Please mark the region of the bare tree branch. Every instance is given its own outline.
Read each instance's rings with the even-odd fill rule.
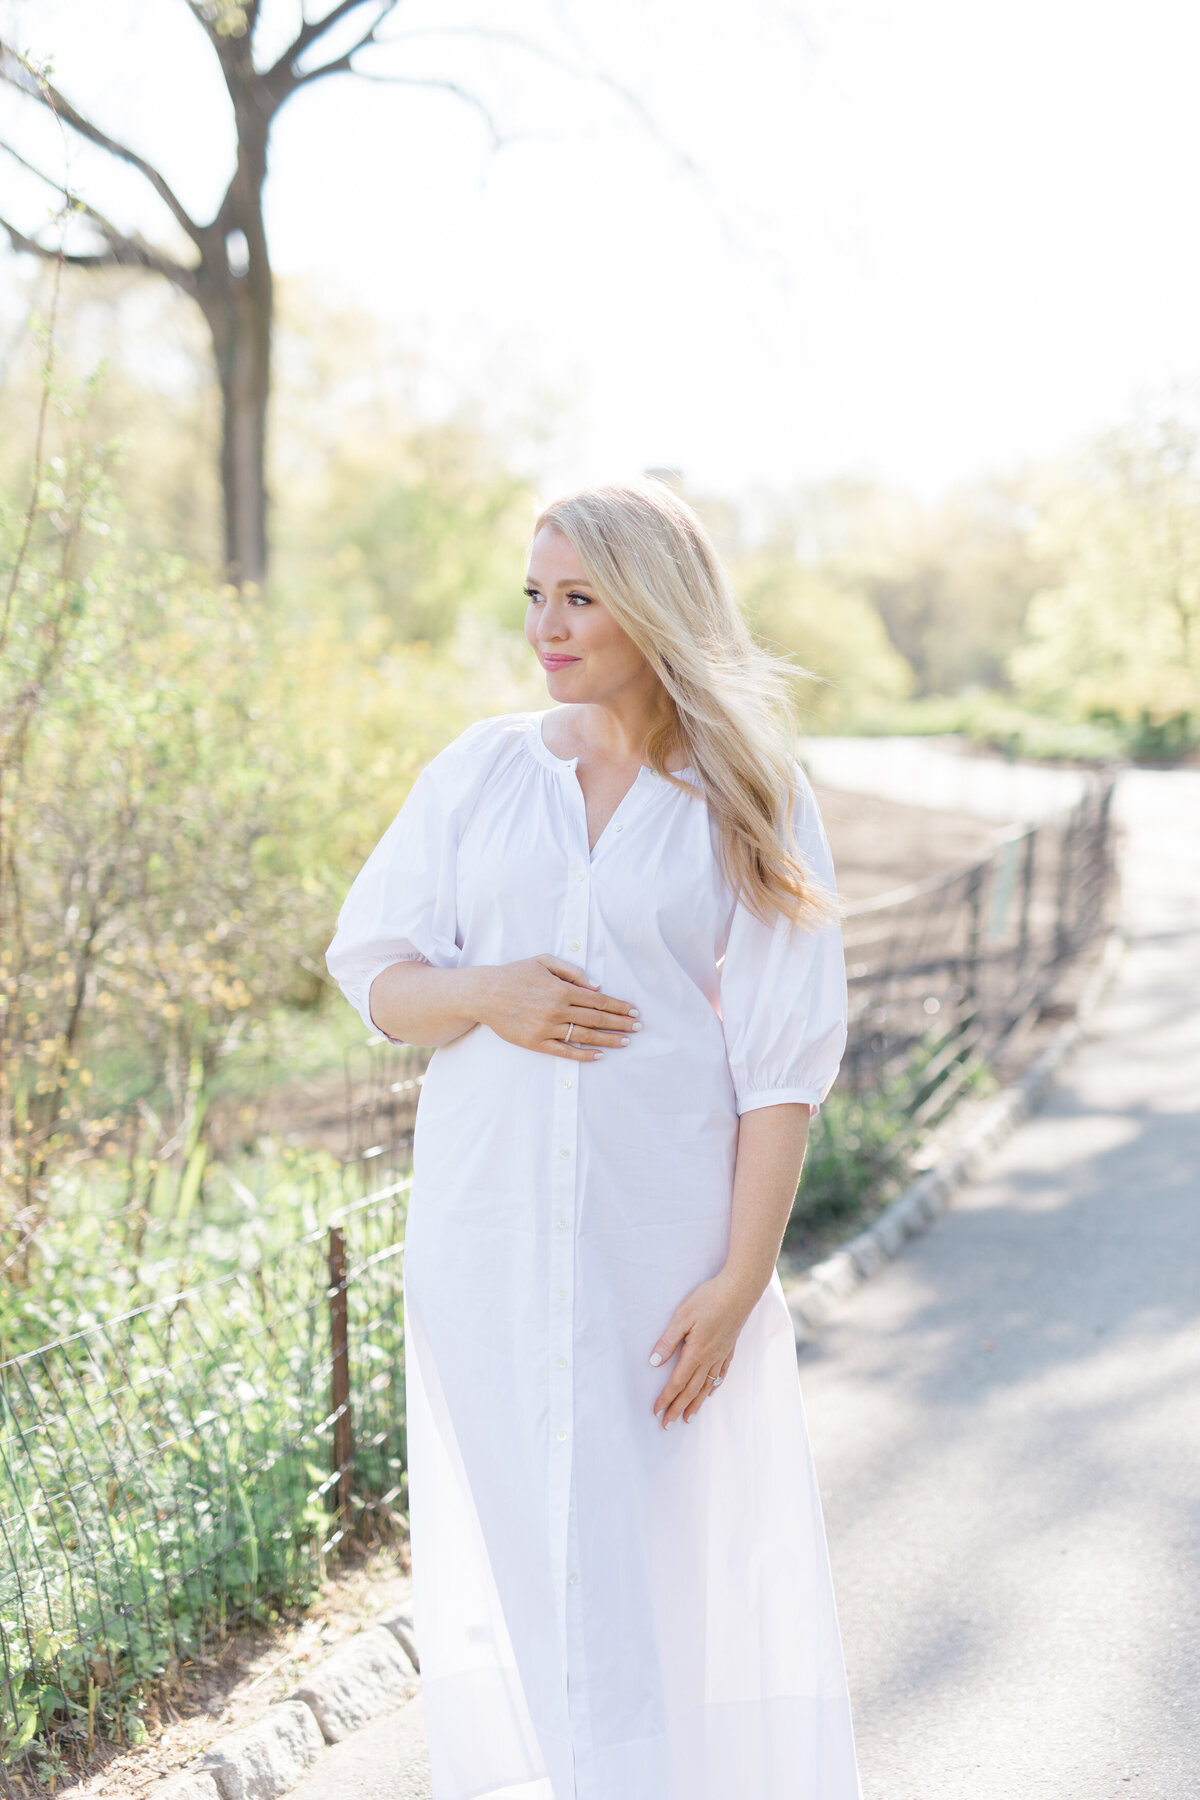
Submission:
[[[360,73],[351,67],[354,55],[368,45],[377,41],[375,35],[380,26],[396,7],[398,0],[342,0],[324,19],[306,24],[286,52],[281,56],[264,77],[273,92],[278,94],[277,107],[298,88],[326,75],[341,73]],[[344,54],[312,70],[301,72],[295,66],[300,55],[315,42],[339,19],[346,16],[365,2],[378,5],[383,9],[358,39]]]
[[[144,158],[94,125],[46,80],[31,73],[24,61],[9,45],[0,40],[0,79],[37,101],[78,134],[139,171],[155,190],[188,236],[199,246],[200,230],[159,172]]]
[[[14,250],[32,254],[43,260],[56,263],[63,262],[75,266],[92,267],[113,266],[115,260],[110,253],[69,254],[58,249],[45,246],[27,237],[0,215],[0,228],[6,232]]]
[[[316,20],[305,19],[299,32],[265,75],[268,80],[292,68],[300,56],[331,29],[337,23],[365,4],[380,5],[383,9],[371,28],[372,32],[396,6],[399,0],[339,0],[323,18]]]
[[[707,173],[690,155],[662,133],[649,110],[639,96],[616,77],[604,72],[583,68],[520,33],[502,28],[446,26],[442,27],[418,27],[393,34],[386,41],[387,45],[423,38],[463,37],[519,49],[563,73],[607,88],[630,109],[651,138],[670,154],[689,175],[704,179]],[[362,71],[354,71],[361,79]]]
[[[161,274],[190,291],[188,279],[191,272],[146,242],[139,233],[124,233],[95,207],[31,162],[8,142],[0,139],[0,150],[61,196],[67,204],[61,212],[78,214],[91,221],[103,237],[108,248],[106,252],[73,254],[62,252],[65,261],[86,266],[104,266],[118,262],[126,266],[139,266]],[[15,247],[29,249],[42,256],[55,259],[61,254],[59,249],[44,247],[1,220]],[[20,247],[16,245],[15,237],[21,237]]]
[[[146,242],[139,233],[124,233],[95,207],[60,182],[37,167],[6,141],[0,139],[0,150],[57,193],[67,202],[67,210],[88,218],[97,228],[108,246],[108,253],[64,254],[64,260],[86,266],[103,266],[118,262],[125,266],[138,266],[162,274],[189,293],[191,272]],[[38,254],[57,258],[59,250],[45,248],[26,238],[21,247],[32,247]],[[12,239],[14,228],[4,225]]]
[[[480,97],[452,80],[443,78],[408,76],[353,70],[356,79],[384,85],[396,85],[434,89],[450,93],[477,111],[483,119],[491,135],[493,149],[501,149],[506,141],[492,112]],[[324,75],[343,72],[339,65],[331,64],[313,72],[304,78],[305,83]]]
[[[128,236],[107,225],[93,209],[83,208],[95,221],[105,239],[106,249],[94,252],[68,252],[60,248],[46,246],[27,236],[5,218],[0,215],[0,229],[6,233],[14,250],[34,255],[45,261],[62,262],[73,267],[94,268],[122,266],[139,268],[160,274],[189,295],[195,288],[194,273],[156,250],[140,238]]]
[[[0,149],[41,181],[69,200],[74,200],[75,196],[59,182],[31,163],[7,141],[0,140]]]

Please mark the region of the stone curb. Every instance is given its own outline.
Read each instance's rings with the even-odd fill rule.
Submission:
[[[287,1700],[305,1704],[313,1712],[326,1743],[336,1743],[414,1694],[414,1670],[407,1655],[387,1628],[378,1624],[355,1634],[287,1696]]]
[[[1080,995],[1074,1017],[1064,1024],[1025,1074],[1000,1093],[986,1109],[965,1138],[888,1205],[874,1224],[784,1289],[799,1346],[810,1339],[834,1314],[841,1302],[899,1253],[905,1242],[925,1229],[936,1215],[947,1207],[955,1191],[978,1174],[984,1161],[1043,1101],[1062,1065],[1083,1038],[1116,973],[1126,947],[1125,932],[1119,925],[1110,932],[1099,964]]]
[[[155,1800],[221,1800],[220,1791],[210,1774],[197,1771],[185,1772],[156,1785],[152,1791]]]
[[[154,1785],[148,1800],[273,1800],[297,1785],[327,1747],[410,1700],[417,1693],[417,1662],[410,1615],[399,1609],[345,1640],[284,1698],[272,1704],[260,1719],[218,1741],[184,1770]]]
[[[203,1755],[198,1766],[200,1772],[209,1774],[219,1790],[221,1800],[272,1800],[294,1786],[316,1759],[325,1744],[320,1728],[308,1705],[292,1701],[274,1703],[262,1718],[232,1735]]]

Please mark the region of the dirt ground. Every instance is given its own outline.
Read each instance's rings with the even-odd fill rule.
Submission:
[[[341,1566],[332,1567],[314,1606],[252,1633],[233,1634],[207,1658],[186,1665],[174,1694],[150,1701],[144,1711],[149,1741],[132,1751],[108,1746],[88,1776],[57,1788],[9,1776],[13,1793],[37,1800],[50,1793],[80,1800],[142,1800],[153,1792],[156,1783],[177,1773],[219,1739],[253,1722],[297,1685],[309,1667],[318,1665],[341,1640],[354,1634],[384,1612],[407,1606],[411,1591],[405,1545],[346,1556]]]
[[[996,826],[974,817],[904,804],[818,785],[814,788],[833,854],[840,895],[844,903],[869,898],[983,857],[998,834]]]

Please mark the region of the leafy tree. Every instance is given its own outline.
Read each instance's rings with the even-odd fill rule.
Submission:
[[[749,555],[737,567],[738,586],[758,634],[794,655],[798,664],[818,679],[802,694],[805,723],[817,731],[853,730],[885,705],[904,699],[912,688],[912,672],[891,642],[870,600],[849,584],[842,584],[822,570],[808,568],[793,556],[768,549]]]
[[[1037,593],[1030,608],[1025,641],[1012,653],[1009,667],[1017,694],[1026,704],[1077,719],[1110,719],[1138,728],[1144,749],[1168,748],[1200,735],[1200,434],[1186,418],[1170,414],[1103,435],[1061,477],[1047,499],[1034,537],[1039,550],[1062,568],[1060,578]]]
[[[892,640],[912,666],[920,693],[955,694],[969,687],[991,688],[1005,685],[1007,655],[1020,639],[1031,597],[1050,572],[1035,550],[1029,533],[1034,514],[1029,480],[981,483],[955,490],[936,506],[914,509],[903,531],[880,544],[873,564],[864,569],[864,588],[874,602]]]
[[[922,504],[906,494],[847,477],[816,484],[795,494],[776,519],[775,532],[791,543],[802,560],[863,597],[881,617],[891,641],[911,669],[917,694],[954,694],[969,686],[1003,685],[1007,657],[1020,638],[1025,612],[1033,592],[1048,580],[1048,569],[1031,548],[1032,482],[1029,477],[960,487],[935,504]]]

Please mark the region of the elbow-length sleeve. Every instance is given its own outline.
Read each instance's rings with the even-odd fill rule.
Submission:
[[[370,1031],[380,1031],[369,1012],[370,987],[377,976],[394,963],[415,959],[446,968],[459,966],[456,911],[456,831],[436,770],[428,764],[418,775],[399,812],[357,875],[341,908],[334,937],[325,955],[328,970]]]
[[[847,990],[841,931],[836,921],[808,931],[779,916],[770,924],[761,921],[738,899],[732,916],[720,978],[721,1015],[738,1113],[772,1105],[797,1102],[818,1107],[832,1086],[846,1046]],[[801,768],[796,763],[793,820],[796,847],[815,883],[832,897],[836,891],[833,861],[814,797]]]

